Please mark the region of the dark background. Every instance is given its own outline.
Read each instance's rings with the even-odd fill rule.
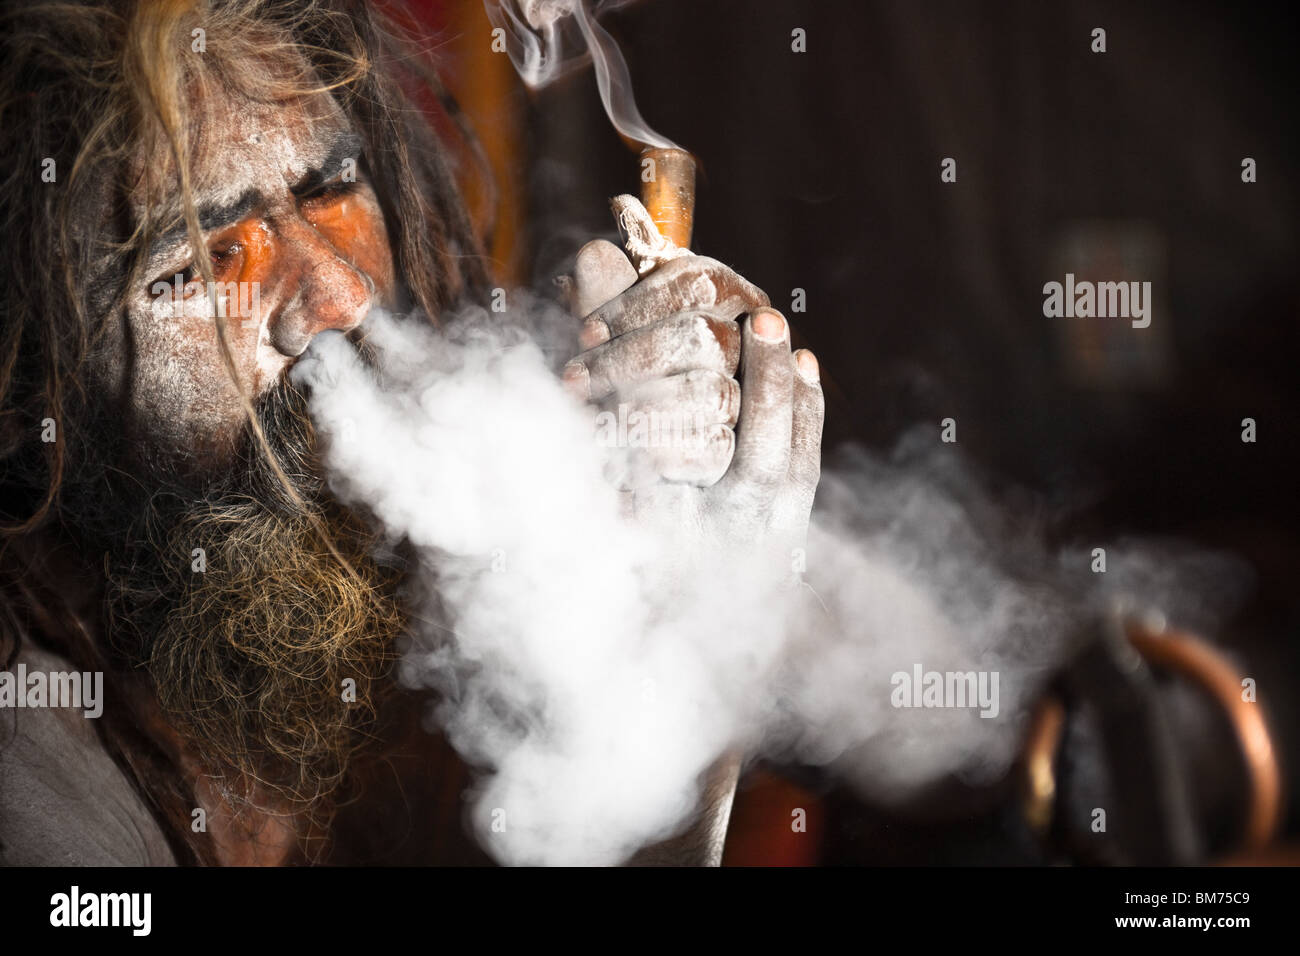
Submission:
[[[1194,3],[1115,3],[652,0],[601,17],[627,57],[639,106],[648,123],[702,160],[694,245],[764,287],[821,361],[828,399],[826,449],[852,439],[884,453],[912,426],[956,419],[960,449],[1001,487],[1026,487],[1052,506],[1052,537],[1062,543],[1136,535],[1170,536],[1241,555],[1257,575],[1249,601],[1216,639],[1258,679],[1295,792],[1295,691],[1300,681],[1300,510],[1296,506],[1298,379],[1296,32],[1280,6]],[[479,120],[489,134],[512,116],[520,137],[504,186],[526,223],[511,254],[519,278],[544,284],[589,237],[612,234],[607,197],[637,190],[638,162],[605,119],[590,70],[579,71],[537,95],[511,84]],[[824,862],[1031,861],[995,813],[922,829],[880,816],[831,791],[837,816],[822,840]],[[1139,331],[1121,319],[1045,319],[1042,286],[1080,268],[1069,247],[1153,286],[1153,325]],[[939,179],[944,157],[957,159],[957,183]],[[806,30],[807,53],[791,52],[791,30]],[[1106,53],[1091,52],[1093,28],[1106,29]],[[1240,440],[1244,417],[1257,421],[1257,442]],[[1241,181],[1243,157],[1257,162],[1257,182]],[[789,311],[795,287],[806,291],[807,312]],[[452,43],[483,42],[473,28]],[[1298,830],[1294,799],[1285,830]]]

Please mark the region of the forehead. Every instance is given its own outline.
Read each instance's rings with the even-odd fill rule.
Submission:
[[[356,158],[361,144],[334,98],[323,92],[283,98],[272,102],[256,100],[235,92],[211,91],[190,103],[190,181],[194,200],[198,206],[229,206],[254,193],[266,198],[292,188],[317,173],[327,172],[326,179],[338,171],[326,169],[348,157]],[[156,178],[148,174],[132,199],[137,214],[144,215],[163,229],[178,223],[182,212],[168,143],[162,141],[146,162],[146,170],[168,169],[168,174]]]

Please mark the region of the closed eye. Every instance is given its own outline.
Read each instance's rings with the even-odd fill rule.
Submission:
[[[170,275],[161,277],[149,286],[154,292],[154,299],[169,293],[174,296],[175,276],[180,274],[180,285],[183,291],[183,297],[188,298],[192,291],[188,286],[200,277],[195,263],[190,261]],[[238,242],[232,242],[209,249],[209,253],[212,263],[214,274],[219,274],[224,263],[239,253],[243,249]],[[161,289],[164,284],[168,286],[168,290]]]
[[[317,187],[310,192],[299,197],[302,204],[323,204],[335,201],[357,190],[359,183],[354,179],[349,181],[340,177]]]

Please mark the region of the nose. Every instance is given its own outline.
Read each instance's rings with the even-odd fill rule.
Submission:
[[[271,315],[268,329],[272,346],[284,356],[295,357],[304,352],[314,336],[323,331],[333,329],[346,332],[360,324],[370,307],[374,296],[374,286],[369,277],[341,257],[337,251],[308,225],[302,224],[283,237],[285,244],[281,260],[282,266],[281,288],[289,295]]]

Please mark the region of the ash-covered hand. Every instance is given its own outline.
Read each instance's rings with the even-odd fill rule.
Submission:
[[[789,326],[762,291],[715,259],[673,251],[638,281],[638,270],[619,247],[600,239],[584,246],[578,254],[570,291],[572,309],[583,321],[579,342],[583,351],[565,367],[565,384],[600,410],[596,433],[605,445],[616,446],[617,479],[627,495],[629,511],[639,520],[654,522],[677,534],[697,534],[730,547],[765,543],[801,545],[820,473],[820,447],[824,408],[817,360],[807,349],[791,353]],[[629,210],[649,231],[656,228],[635,198],[616,199],[626,229]],[[628,247],[646,272],[644,256],[654,251],[633,240]]]

